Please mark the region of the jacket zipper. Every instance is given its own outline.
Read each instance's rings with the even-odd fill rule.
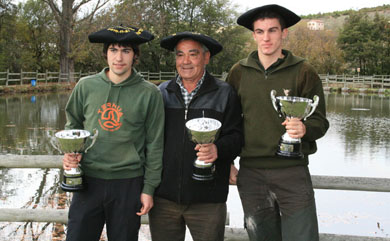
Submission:
[[[178,203],[181,203],[182,184],[183,176],[183,166],[180,161],[179,170],[180,175],[179,178],[179,186],[178,199]],[[193,101],[199,95],[198,94],[194,95],[190,102],[189,102],[187,106],[186,106],[184,102],[181,103],[185,106],[184,115],[184,126],[186,122],[188,117],[188,110],[190,105]],[[183,140],[183,148],[186,141],[185,137],[186,135],[186,127],[184,127]],[[184,162],[184,157],[185,155],[183,151],[182,159]]]

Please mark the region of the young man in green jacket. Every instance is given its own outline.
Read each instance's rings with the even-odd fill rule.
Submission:
[[[121,26],[104,29],[88,36],[91,43],[104,43],[103,51],[109,67],[104,69],[98,74],[86,77],[80,80],[75,87],[66,106],[66,114],[67,118],[66,129],[84,129],[90,131],[97,129],[99,133],[96,142],[88,152],[83,155],[65,154],[63,161],[63,166],[66,170],[79,165],[85,174],[86,190],[74,193],[69,213],[67,240],[78,241],[87,241],[99,240],[104,224],[107,228],[107,235],[109,240],[137,241],[140,224],[140,216],[146,214],[152,208],[154,189],[160,184],[162,165],[164,118],[164,109],[162,97],[156,86],[144,80],[142,76],[132,67],[139,56],[139,45],[153,39],[153,35],[146,31],[133,27],[125,27]]]
[[[237,184],[244,211],[245,224],[250,240],[289,241],[318,241],[318,226],[313,188],[308,167],[308,155],[316,151],[316,140],[322,137],[326,132],[329,126],[325,111],[325,101],[321,82],[313,67],[303,59],[282,48],[282,44],[287,35],[287,28],[297,23],[301,19],[296,14],[285,8],[277,5],[267,5],[250,10],[239,17],[237,23],[253,31],[253,37],[257,44],[257,50],[252,52],[247,58],[240,61],[233,66],[226,80],[237,90],[243,108],[245,144],[240,155],[240,169],[236,179],[237,169],[232,167],[231,180]],[[314,113],[306,121],[296,118],[282,119],[273,107],[270,94],[274,89],[280,96],[287,92],[289,96],[297,96],[312,99],[315,95],[319,96],[319,103]],[[303,157],[286,158],[275,154],[279,147],[279,139],[285,131],[292,138],[301,138]]]

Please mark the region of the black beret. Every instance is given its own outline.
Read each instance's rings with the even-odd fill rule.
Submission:
[[[138,45],[153,40],[154,36],[149,32],[140,28],[133,27],[131,26],[127,27],[123,26],[119,26],[115,27],[110,27],[93,33],[88,36],[90,42],[93,43],[129,43]]]
[[[253,31],[253,25],[254,19],[259,13],[267,11],[268,12],[274,12],[279,14],[284,20],[286,25],[285,27],[287,28],[295,24],[301,20],[301,18],[293,12],[281,6],[274,4],[270,4],[272,5],[266,5],[252,9],[246,12],[239,17],[238,16],[237,22],[238,24],[247,28]]]
[[[190,32],[181,32],[166,37],[164,38],[160,41],[160,45],[161,47],[171,51],[175,51],[174,50],[178,42],[182,39],[188,38],[201,43],[205,45],[209,50],[210,52],[210,56],[213,56],[220,52],[223,48],[221,44],[212,38],[206,35],[198,33]]]

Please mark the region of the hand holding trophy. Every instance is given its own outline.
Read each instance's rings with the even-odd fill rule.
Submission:
[[[221,122],[215,119],[201,117],[203,118],[197,118],[190,120],[186,122],[186,127],[190,138],[194,143],[199,144],[204,144],[213,143],[216,138],[217,138],[218,132],[221,126]],[[194,162],[194,169],[193,173],[192,178],[199,181],[208,181],[213,180],[215,167],[213,163],[207,163],[203,161],[196,158]]]
[[[74,129],[72,130],[63,130],[55,133],[55,137],[50,136],[50,141],[53,147],[62,153],[72,153],[76,154],[81,153],[86,153],[94,144],[98,135],[98,132],[95,128],[93,137],[90,132],[85,130]],[[69,170],[64,170],[63,180],[60,186],[64,191],[73,192],[82,190],[85,186],[83,182],[83,174],[81,169],[78,167],[76,168],[72,168]],[[87,147],[85,145],[87,138],[93,139],[91,145]]]
[[[288,119],[293,118],[297,118],[301,120],[304,120],[314,113],[319,101],[319,96],[315,95],[312,100],[307,98],[291,96],[279,96],[275,97],[277,91],[272,90],[270,94],[272,103],[274,108],[279,114],[279,116]],[[304,156],[301,150],[301,138],[291,138],[287,132],[282,135],[279,142],[279,146],[276,155],[287,158],[303,158]]]

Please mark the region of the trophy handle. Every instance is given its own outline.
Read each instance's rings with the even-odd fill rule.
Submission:
[[[47,135],[49,139],[52,146],[61,153],[62,153],[62,152],[58,146],[58,143],[56,137],[50,134],[50,132],[48,129],[47,134]]]
[[[274,109],[278,112],[279,112],[277,106],[276,101],[277,103],[277,100],[275,96],[276,95],[276,91],[275,90],[271,90],[270,95]]]
[[[319,97],[316,95],[313,97],[314,103],[310,104],[311,108],[311,109],[310,113],[306,116],[304,117],[304,121],[305,120],[314,113],[315,110],[318,105],[319,101]]]
[[[276,93],[276,91],[275,90],[271,90],[270,95],[274,109],[276,110],[279,115],[279,117],[283,117],[282,116],[281,108],[279,103],[280,101],[275,97]]]
[[[84,150],[84,153],[88,153],[87,152],[95,143],[96,139],[98,135],[98,131],[97,129],[93,129],[94,135],[90,137],[92,140],[92,141],[91,145]]]

